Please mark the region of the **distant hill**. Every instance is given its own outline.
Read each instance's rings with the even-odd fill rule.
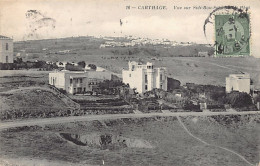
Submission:
[[[30,61],[41,60],[54,62],[61,61],[75,62],[84,61],[88,64],[93,64],[116,73],[121,74],[123,69],[128,67],[128,61],[142,61],[146,62],[148,61],[152,62],[157,66],[162,66],[167,67],[169,76],[180,81],[182,85],[188,82],[199,84],[208,84],[225,86],[225,79],[229,74],[243,72],[247,72],[250,74],[256,89],[260,89],[260,59],[251,57],[245,58],[212,58],[196,57],[199,52],[208,52],[208,54],[212,55],[214,50],[213,48],[203,44],[188,44],[176,45],[171,47],[167,47],[164,45],[158,45],[154,46],[150,45],[143,45],[136,47],[118,47],[100,48],[100,45],[105,43],[108,39],[89,37],[74,37],[72,38],[56,39],[40,40],[20,42],[15,42],[14,47],[15,53],[19,52],[24,61]],[[127,39],[114,38],[113,41],[127,41]]]
[[[76,37],[66,38],[52,39],[40,40],[20,41],[14,43],[14,53],[20,53],[20,56],[24,57],[27,59],[45,59],[46,55],[55,54],[63,54],[65,51],[67,54],[88,55],[137,55],[141,57],[144,56],[169,57],[188,57],[198,56],[198,52],[207,52],[211,56],[214,52],[214,48],[204,44],[175,44],[175,46],[164,45],[160,44],[154,45],[142,44],[138,46],[124,47],[112,47],[100,48],[100,46],[109,40],[106,38],[97,38],[88,36],[86,37]],[[126,38],[112,38],[113,42],[130,42],[130,40]],[[111,42],[111,38],[109,41]]]

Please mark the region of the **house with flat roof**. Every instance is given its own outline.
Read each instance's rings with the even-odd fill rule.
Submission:
[[[230,74],[229,77],[226,77],[226,92],[229,93],[233,91],[244,92],[249,94],[250,92],[250,75],[248,74]]]
[[[13,39],[5,36],[0,35],[0,63],[13,63]]]
[[[84,93],[88,91],[93,91],[93,88],[96,87],[97,83],[102,81],[105,80],[111,80],[111,74],[110,72],[102,71],[76,71],[70,71],[64,70],[62,71],[58,71],[49,73],[49,84],[54,86],[60,89],[66,90],[66,92],[71,94]]]
[[[160,89],[167,90],[167,69],[163,67],[155,68],[154,67],[153,63],[148,62],[145,64],[140,63],[133,61],[128,63],[130,69],[126,70],[122,70],[122,75],[123,81],[125,84],[129,84],[130,88],[134,89],[135,87],[138,93],[143,93],[152,90],[156,88]]]

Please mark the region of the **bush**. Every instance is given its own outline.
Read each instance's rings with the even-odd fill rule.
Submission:
[[[59,91],[63,94],[67,94],[66,90],[60,88]]]
[[[231,104],[232,107],[237,108],[247,107],[251,105],[252,105],[252,100],[250,95],[244,92],[232,92],[228,94],[227,94],[226,98],[227,104]]]
[[[66,64],[65,69],[71,71],[83,71],[82,67],[80,66],[75,66],[71,64],[67,63],[69,64]]]
[[[178,89],[179,88],[181,83],[179,82],[181,81],[168,77],[167,78],[167,90],[170,91],[175,90],[173,89]]]
[[[83,68],[85,68],[86,64],[85,61],[82,61],[78,62],[78,65],[82,67]]]
[[[15,69],[15,64],[11,63],[0,63],[0,70],[11,70]]]
[[[96,70],[97,69],[96,65],[92,64],[89,64],[88,67],[89,67],[93,70]]]
[[[196,112],[200,111],[200,106],[199,105],[195,105],[191,102],[190,101],[186,101],[183,107],[184,110],[189,110],[196,111]]]

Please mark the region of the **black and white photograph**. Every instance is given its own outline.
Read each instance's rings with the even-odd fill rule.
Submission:
[[[260,16],[260,0],[85,0],[0,0],[0,166],[207,166],[260,166]]]

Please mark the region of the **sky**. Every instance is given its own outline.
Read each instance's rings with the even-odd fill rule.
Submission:
[[[206,26],[207,39],[204,35],[203,28],[205,20],[213,9],[200,9],[199,7],[207,6],[208,7],[232,5],[233,6],[244,6],[249,7],[251,27],[251,44],[252,54],[257,57],[260,57],[259,53],[260,43],[260,21],[260,0],[194,0],[192,1],[178,0],[90,0],[5,0],[0,0],[0,35],[12,37],[16,41],[34,39],[39,39],[58,38],[76,36],[121,36],[130,35],[140,37],[167,39],[179,42],[193,42],[206,44],[210,44],[214,42],[214,27],[211,23]],[[143,6],[166,6],[167,10],[153,10],[137,9]],[[130,10],[125,9],[127,6],[131,6]],[[175,6],[182,7],[177,9]],[[190,9],[184,8],[185,7],[190,7]]]

